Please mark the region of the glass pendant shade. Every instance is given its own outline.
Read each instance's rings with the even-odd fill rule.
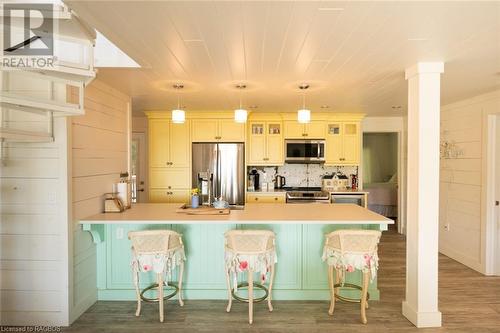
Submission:
[[[248,116],[247,110],[243,109],[236,109],[234,112],[234,121],[237,123],[246,123],[247,119],[247,114]]]
[[[172,110],[172,122],[174,123],[181,124],[185,122],[185,112],[184,110],[176,109],[174,110]]]
[[[311,119],[311,111],[307,109],[299,109],[297,113],[297,119],[299,123],[309,123]]]

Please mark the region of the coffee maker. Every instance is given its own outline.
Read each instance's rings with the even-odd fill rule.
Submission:
[[[260,189],[259,178],[259,174],[257,170],[256,169],[252,169],[249,174],[249,182],[254,185],[254,190],[256,191]]]

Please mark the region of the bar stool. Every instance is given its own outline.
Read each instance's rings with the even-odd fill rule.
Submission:
[[[377,244],[379,243],[381,232],[374,230],[337,230],[326,235],[322,259],[328,263],[328,277],[331,301],[329,311],[329,315],[333,315],[335,304],[335,298],[343,301],[360,303],[361,313],[361,320],[363,324],[367,324],[366,313],[369,297],[368,290],[368,283],[376,277],[378,266],[378,261]],[[358,269],[363,272],[362,286],[344,282],[346,273],[353,272]],[[361,290],[361,299],[356,299],[350,298],[339,295],[339,287],[344,287]],[[335,282],[333,273],[335,269]]]
[[[133,279],[136,291],[137,301],[137,305],[136,316],[139,316],[141,311],[141,300],[147,302],[158,302],[160,322],[164,322],[164,301],[173,297],[177,294],[180,306],[184,305],[182,297],[182,284],[185,256],[181,234],[170,230],[151,230],[147,231],[132,231],[127,234],[132,243],[132,263]],[[157,281],[141,291],[139,287],[139,272],[155,272]],[[169,281],[176,266],[180,266],[178,284]],[[157,289],[157,298],[149,298],[144,295],[146,291]],[[164,296],[163,286],[170,286],[174,288],[173,292]]]
[[[237,300],[249,303],[249,323],[252,324],[253,320],[253,303],[267,300],[269,311],[272,312],[271,296],[275,269],[274,267],[277,260],[275,249],[275,236],[274,232],[267,230],[230,230],[225,233],[225,269],[228,292],[228,303],[226,311],[230,313],[233,297]],[[237,283],[237,274],[241,272],[247,272],[247,282]],[[248,287],[248,299],[237,294],[237,289]],[[254,288],[263,290],[265,294],[262,297],[254,298]],[[261,284],[254,282],[254,273],[259,272]],[[268,272],[270,271],[269,288],[266,288],[264,284],[266,281]],[[233,281],[233,288],[231,285],[231,278]]]

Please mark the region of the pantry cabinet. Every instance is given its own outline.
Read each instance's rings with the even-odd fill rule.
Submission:
[[[285,121],[284,130],[284,135],[285,139],[323,139],[325,136],[325,121],[311,121],[310,123],[304,124],[299,123],[296,121]]]
[[[191,185],[190,182],[191,147],[190,134],[190,121],[188,120],[182,124],[173,123],[169,118],[155,114],[151,114],[148,123],[149,155],[149,202],[177,203],[188,203]]]
[[[284,157],[283,153],[284,145],[282,131],[282,125],[281,121],[274,121],[269,120],[265,121],[255,121],[249,122],[249,136],[248,145],[247,164],[252,165],[280,165],[284,163]]]
[[[357,165],[360,163],[361,143],[360,122],[330,122],[327,124],[326,145],[326,164],[343,165]]]
[[[191,138],[192,142],[245,142],[245,124],[237,123],[232,119],[192,119],[192,125]]]

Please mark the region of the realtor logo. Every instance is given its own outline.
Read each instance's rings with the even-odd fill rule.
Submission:
[[[20,4],[18,3],[7,3],[3,5],[4,26],[3,33],[3,56],[54,56],[54,37],[53,4],[29,3]]]

